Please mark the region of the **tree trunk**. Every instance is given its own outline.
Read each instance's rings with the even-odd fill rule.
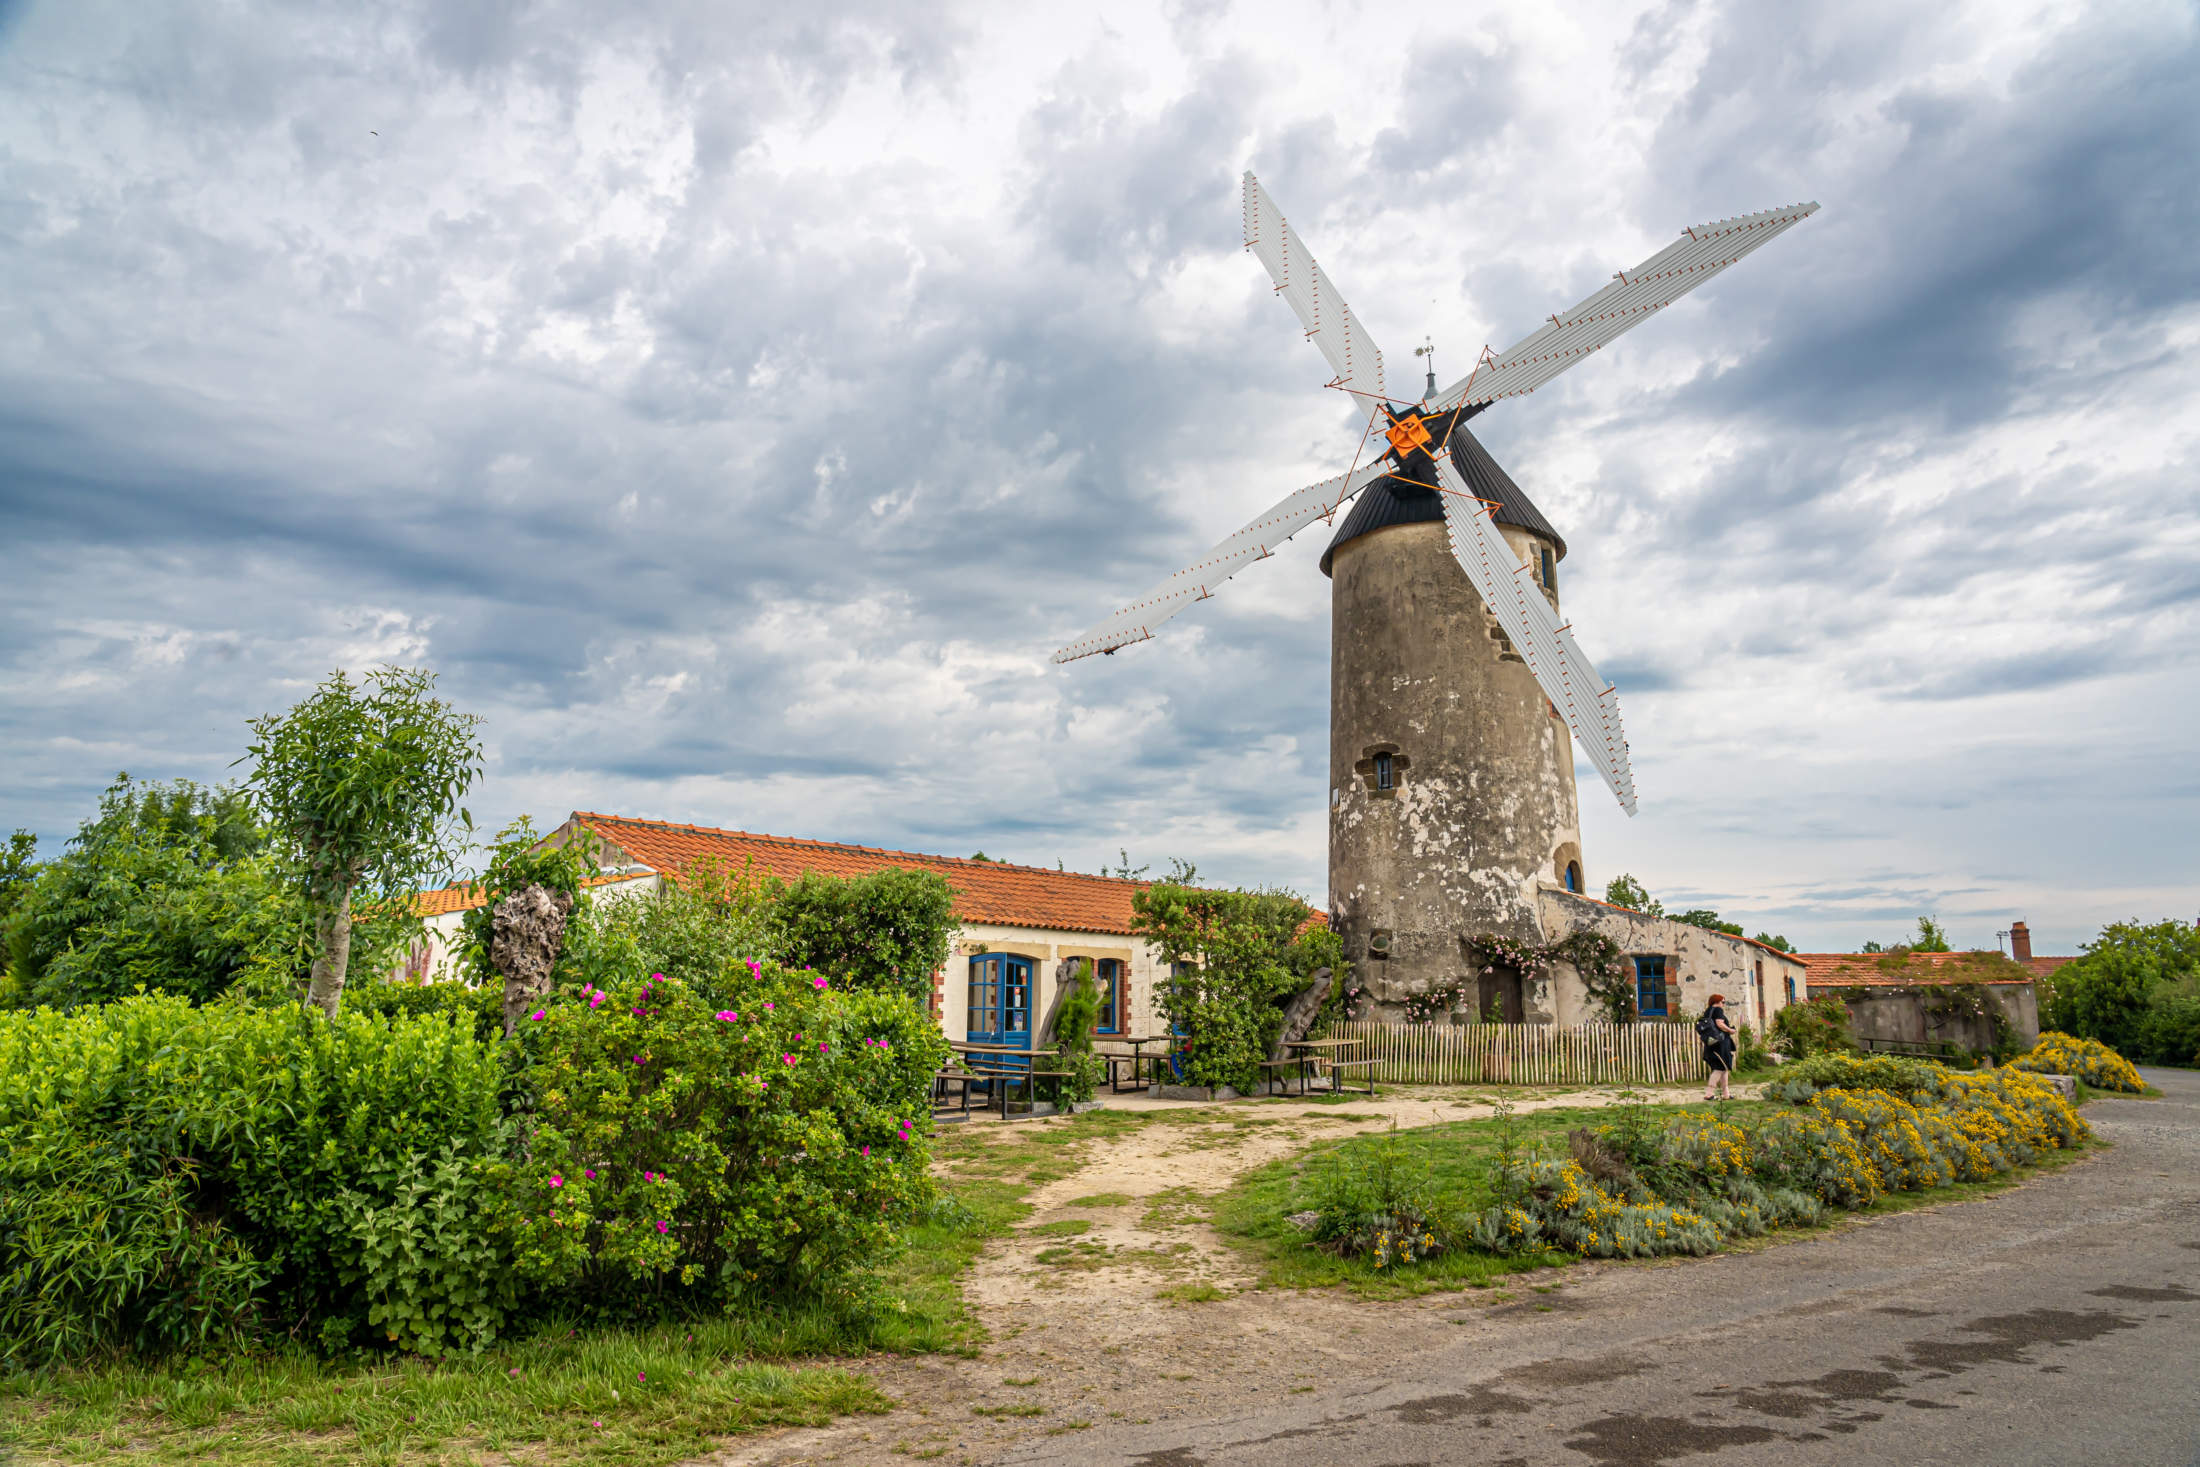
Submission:
[[[318,948],[311,968],[307,1004],[320,1009],[331,1022],[337,1016],[347,973],[351,941],[350,888],[341,889],[334,900],[319,907],[315,915]]]
[[[562,936],[575,900],[570,894],[532,885],[506,895],[498,904],[492,919],[491,963],[504,978],[503,1008],[506,1038],[512,1037],[521,1018],[549,994],[554,966],[562,946]]]
[[[1285,1010],[1285,1021],[1276,1038],[1268,1057],[1272,1062],[1285,1059],[1287,1046],[1304,1038],[1335,986],[1336,976],[1332,969],[1324,968],[1315,971],[1306,987],[1290,1001]]]

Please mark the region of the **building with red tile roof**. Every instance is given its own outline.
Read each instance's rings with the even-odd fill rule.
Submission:
[[[932,872],[947,880],[961,925],[945,968],[934,975],[932,1006],[949,1038],[1018,1043],[1048,1031],[1064,979],[1074,964],[1089,962],[1102,990],[1101,1038],[1148,1035],[1166,1027],[1153,998],[1167,966],[1155,949],[1133,933],[1133,897],[1152,883],[1012,864],[578,811],[546,838],[549,843],[594,842],[597,863],[619,877],[643,879],[633,890],[653,890],[663,880],[681,881],[701,861],[790,882],[811,871],[843,879],[894,868]]]
[[[2024,1048],[2036,1041],[2039,1029],[2035,968],[1996,951],[1965,952],[1809,953],[1797,955],[1806,966],[1812,996],[1840,996],[1849,1012],[1852,1032],[1868,1046],[1951,1042],[1976,1051],[1995,1049],[1998,1029],[1993,1012]],[[1978,985],[1982,997],[1974,1002],[1954,994],[1935,1000],[1932,989]],[[1977,1012],[1962,1011],[1968,1002]]]

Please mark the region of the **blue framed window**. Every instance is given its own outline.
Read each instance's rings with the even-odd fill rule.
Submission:
[[[1397,787],[1393,754],[1379,753],[1374,756],[1376,786],[1377,790],[1389,790]]]
[[[1645,1017],[1666,1017],[1669,1013],[1666,962],[1665,955],[1646,955],[1633,958],[1636,974],[1638,1012]]]
[[[1096,1032],[1103,1034],[1119,1034],[1123,1032],[1124,962],[1114,959],[1100,959],[1094,963],[1094,978],[1099,1000],[1099,1009],[1095,1026]]]
[[[1795,980],[1791,974],[1784,979],[1786,1002],[1793,1004],[1796,1000]]]
[[[1577,894],[1583,892],[1583,877],[1580,863],[1569,861],[1564,869],[1564,882],[1566,890]]]

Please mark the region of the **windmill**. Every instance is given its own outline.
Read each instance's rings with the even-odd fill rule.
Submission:
[[[1681,238],[1503,352],[1484,351],[1467,378],[1439,392],[1428,344],[1415,351],[1430,367],[1418,401],[1391,395],[1373,339],[1251,173],[1244,176],[1245,238],[1336,374],[1329,385],[1351,395],[1368,415],[1359,453],[1347,472],[1289,495],[1190,565],[1054,654],[1063,663],[1151,638],[1162,624],[1309,525],[1357,499],[1320,562],[1332,582],[1329,877],[1330,920],[1379,1014],[1442,991],[1508,1021],[1573,1022],[1582,998],[1554,983],[1547,963],[1509,971],[1483,959],[1489,937],[1529,946],[1607,919],[1608,910],[1570,896],[1585,891],[1573,750],[1576,741],[1630,816],[1637,805],[1616,691],[1595,672],[1559,611],[1556,563],[1566,554],[1563,538],[1464,425],[1496,401],[1532,391],[1817,210],[1807,203],[1689,228]],[[1667,939],[1648,930],[1629,934],[1634,950],[1656,953]]]
[[[1474,493],[1460,449],[1463,424],[1500,399],[1533,391],[1817,210],[1816,202],[1795,205],[1687,228],[1675,242],[1502,352],[1485,351],[1466,379],[1435,393],[1432,355],[1426,395],[1419,402],[1395,399],[1386,392],[1382,353],[1252,172],[1243,177],[1245,239],[1337,375],[1328,385],[1352,395],[1369,413],[1361,451],[1375,447],[1374,459],[1284,498],[1206,554],[1055,653],[1054,662],[1064,663],[1150,638],[1159,626],[1319,518],[1326,520],[1369,485],[1387,477],[1438,495],[1450,552],[1623,808],[1632,816],[1636,801],[1616,690],[1601,679],[1538,584],[1539,566],[1521,562],[1496,527],[1496,504]]]

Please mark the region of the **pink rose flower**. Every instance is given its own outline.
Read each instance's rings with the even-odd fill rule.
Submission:
[[[738,1014],[732,1011],[718,1011],[714,1016],[717,1020],[722,1021],[729,1022],[738,1018]]]
[[[549,1185],[553,1188],[561,1188],[565,1184],[561,1175],[553,1173],[549,1179]]]
[[[826,977],[821,976],[813,980],[813,986],[820,990],[824,990],[829,986]]]
[[[783,1053],[782,1059],[787,1065],[792,1066],[797,1063],[797,1057],[791,1053]]]
[[[546,1011],[542,1010],[537,1010],[531,1017],[531,1021],[539,1022],[545,1019],[546,1015]]]
[[[585,1169],[584,1174],[585,1178],[591,1180],[595,1179],[597,1173],[592,1169]]]
[[[669,1224],[665,1221],[661,1220],[656,1223],[656,1227],[660,1234],[664,1234],[668,1232]]]

